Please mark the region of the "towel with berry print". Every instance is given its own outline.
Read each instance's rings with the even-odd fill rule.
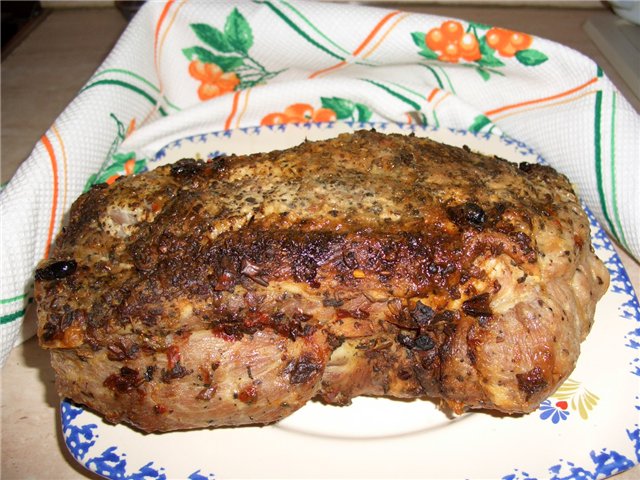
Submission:
[[[593,61],[562,45],[523,33],[463,20],[360,6],[278,0],[269,1],[209,3],[173,0],[147,3],[135,17],[107,59],[41,139],[0,196],[2,273],[0,306],[1,356],[2,364],[16,341],[31,297],[35,264],[50,255],[50,248],[73,200],[92,185],[147,170],[147,161],[172,140],[201,133],[259,126],[269,128],[286,123],[351,121],[366,128],[367,122],[416,122],[435,127],[467,130],[479,135],[505,135],[526,143],[570,179],[611,236],[636,258],[640,258],[640,234],[638,230],[640,135],[640,118]],[[34,331],[31,319],[25,330]]]

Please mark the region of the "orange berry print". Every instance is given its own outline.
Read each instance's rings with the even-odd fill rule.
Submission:
[[[314,109],[311,105],[304,103],[296,103],[285,108],[284,112],[275,112],[267,115],[261,120],[261,125],[265,126],[289,123],[330,122],[337,120],[337,115],[332,109],[324,108]]]
[[[302,103],[298,103],[287,106],[284,111],[284,115],[290,118],[295,119],[302,122],[311,120],[313,116],[314,110],[312,106],[308,104]]]
[[[430,30],[425,37],[425,44],[432,50],[436,52],[440,52],[438,59],[446,62],[457,63],[460,58],[469,61],[479,60],[481,57],[478,40],[472,33],[465,33],[462,24],[459,22],[450,20],[442,23],[441,26]]]
[[[134,173],[135,163],[136,162],[135,157],[134,157],[125,162],[124,167],[125,173],[126,175],[130,175]]]
[[[313,117],[313,122],[329,122],[336,121],[337,117],[336,113],[332,110],[328,108],[320,108],[314,112]]]
[[[201,100],[207,100],[233,91],[240,81],[235,72],[225,72],[217,65],[213,63],[205,63],[199,60],[195,60],[189,63],[189,74],[195,79],[202,83],[198,89],[198,95]]]
[[[105,181],[108,185],[112,185],[121,175],[118,174],[114,174],[107,178]]]
[[[288,118],[284,113],[279,112],[275,112],[267,115],[261,120],[261,125],[265,126],[285,124],[290,122]]]
[[[486,41],[488,46],[496,50],[501,55],[505,57],[512,57],[519,51],[528,49],[532,42],[532,37],[523,33],[494,27],[489,30],[486,35]]]

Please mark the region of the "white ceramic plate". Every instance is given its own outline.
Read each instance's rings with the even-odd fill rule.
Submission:
[[[627,469],[640,461],[639,393],[640,379],[640,309],[627,274],[601,227],[590,213],[593,246],[611,272],[611,287],[598,306],[594,328],[584,344],[578,365],[568,381],[534,413],[518,417],[504,417],[472,412],[450,420],[429,401],[396,401],[387,399],[357,398],[350,407],[326,406],[313,401],[275,426],[245,427],[145,435],[123,425],[110,425],[92,413],[67,401],[62,402],[62,429],[67,446],[77,461],[92,471],[111,479],[188,478],[194,480],[244,478],[369,478],[492,479],[519,480],[539,478],[568,479],[601,479]],[[510,138],[472,134],[464,131],[391,124],[309,124],[254,128],[206,134],[176,140],[158,152],[150,167],[188,157],[208,158],[223,154],[242,154],[291,147],[303,141],[332,137],[345,131],[375,127],[378,131],[416,134],[515,161],[544,162],[532,149]]]

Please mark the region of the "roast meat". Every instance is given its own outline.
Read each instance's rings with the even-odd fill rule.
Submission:
[[[346,405],[357,395],[440,399],[452,410],[489,409],[509,413],[531,412],[565,380],[575,366],[582,342],[592,325],[596,303],[608,288],[608,272],[592,250],[587,218],[568,180],[550,167],[526,163],[518,164],[413,136],[361,131],[324,141],[306,142],[290,150],[219,158],[206,162],[188,159],[113,183],[97,185],[77,200],[49,258],[39,265],[36,276],[40,344],[50,351],[59,394],[86,405],[113,422],[126,422],[146,431],[271,423],[286,417],[314,397],[330,404]]]

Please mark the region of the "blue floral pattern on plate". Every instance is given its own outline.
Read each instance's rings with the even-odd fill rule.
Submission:
[[[552,403],[549,399],[543,401],[539,408],[540,416],[541,419],[545,420],[549,419],[552,423],[556,424],[568,418],[571,412],[567,410],[566,406],[559,405],[561,402]]]

